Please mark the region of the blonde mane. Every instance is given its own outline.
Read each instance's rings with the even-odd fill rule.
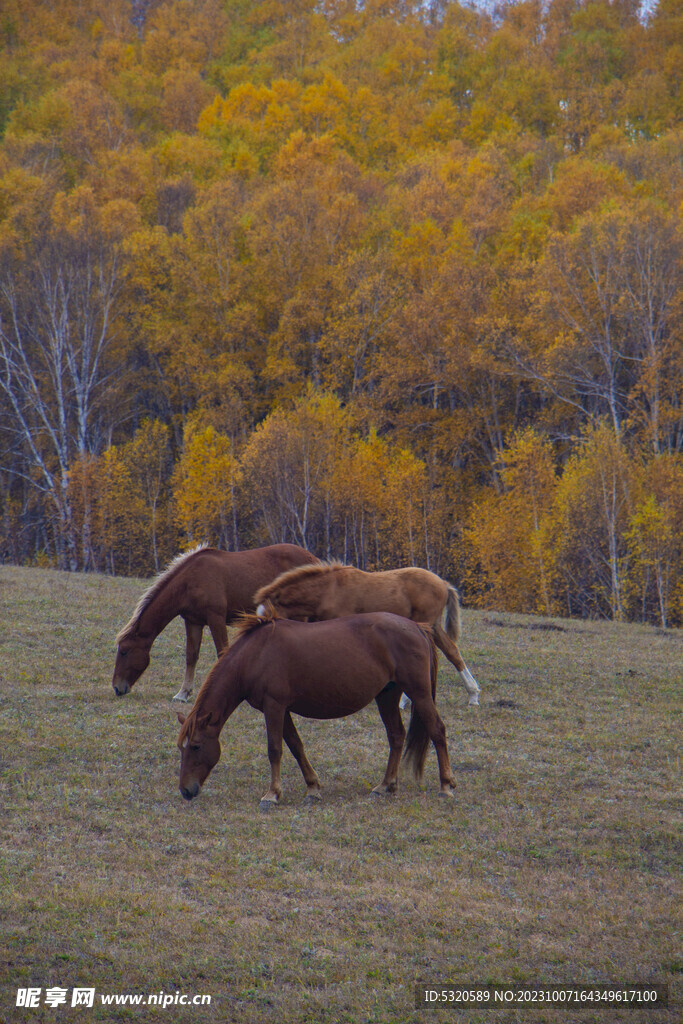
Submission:
[[[271,602],[268,602],[265,615],[259,615],[254,612],[242,612],[234,622],[233,624],[236,630],[235,642],[242,637],[254,631],[261,626],[274,622],[280,618]],[[227,650],[226,648],[219,657]]]
[[[208,548],[208,544],[201,544],[189,551],[182,553],[172,560],[169,564],[154,580],[150,586],[141,596],[130,620],[119,632],[116,637],[117,644],[128,638],[134,633],[139,622],[140,617],[171,577],[175,575],[187,560]]]
[[[269,600],[271,594],[280,587],[297,582],[301,579],[313,576],[318,576],[342,569],[348,569],[349,567],[337,561],[304,564],[283,572],[270,583],[261,588],[255,596],[255,604],[261,604]]]

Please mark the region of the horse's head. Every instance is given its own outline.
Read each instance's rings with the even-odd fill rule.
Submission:
[[[220,759],[221,749],[218,737],[220,730],[216,724],[212,724],[211,715],[203,715],[199,719],[178,713],[178,718],[181,728],[178,738],[178,746],[181,751],[181,760],[179,776],[179,786],[181,795],[189,801],[198,795],[207,777]]]
[[[321,600],[335,580],[330,571],[334,567],[327,564],[314,563],[302,565],[283,573],[269,584],[263,587],[255,594],[256,614],[263,619],[267,619],[280,617],[302,621],[316,620]]]
[[[119,638],[116,661],[112,683],[115,693],[119,696],[128,693],[138,679],[149,665],[150,659],[151,639],[132,635]]]
[[[265,620],[274,619],[280,617],[301,621],[308,621],[314,613],[314,609],[310,594],[305,587],[300,587],[293,583],[271,592],[265,600],[259,604],[256,610],[256,615],[260,618]]]

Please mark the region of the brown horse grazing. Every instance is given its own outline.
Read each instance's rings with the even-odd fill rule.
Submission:
[[[438,658],[429,628],[389,613],[371,613],[311,624],[276,618],[267,622],[254,615],[247,617],[239,638],[220,658],[204,682],[187,717],[177,714],[181,727],[177,743],[182,753],[178,788],[187,800],[195,798],[220,756],[219,734],[230,715],[245,700],[265,716],[271,776],[270,786],[260,802],[263,810],[278,802],[281,795],[280,771],[283,738],[300,766],[307,788],[307,798],[320,798],[320,780],[308,760],[291,714],[320,719],[350,716],[375,700],[386,729],[391,751],[383,781],[372,792],[393,794],[397,787],[398,770],[406,734],[398,707],[402,691],[412,699],[412,711],[405,752],[417,778],[421,777],[430,738],[436,748],[442,796],[452,796],[455,783],[450,767],[444,725],[434,704]]]
[[[458,671],[469,696],[469,705],[478,705],[479,686],[469,671],[457,647],[460,631],[460,610],[457,592],[454,587],[430,571],[416,567],[377,572],[368,572],[337,563],[320,563],[288,570],[260,589],[254,597],[258,615],[267,618],[271,611],[286,618],[304,620],[324,620],[361,612],[388,611],[416,621],[431,624],[435,643]],[[445,630],[440,624],[445,611]]]
[[[162,573],[142,596],[130,620],[116,638],[118,648],[112,685],[118,696],[128,692],[149,664],[152,644],[169,622],[179,615],[184,618],[186,630],[186,671],[183,686],[173,699],[186,701],[191,693],[196,665],[199,656],[204,626],[208,625],[218,654],[228,645],[227,623],[246,611],[254,611],[253,595],[257,589],[288,568],[318,561],[307,550],[291,544],[280,544],[248,551],[228,552],[203,546],[180,556]]]

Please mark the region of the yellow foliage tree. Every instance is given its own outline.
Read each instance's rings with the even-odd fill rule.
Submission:
[[[371,430],[367,437],[354,439],[337,470],[335,492],[340,519],[343,523],[345,555],[352,554],[356,564],[363,568],[379,569],[418,564],[424,559],[425,545],[424,514],[427,477],[425,464],[405,448],[397,448]]]
[[[170,467],[169,428],[158,421],[144,420],[131,441],[118,446],[112,444],[99,458],[93,470],[97,481],[93,493],[94,510],[93,542],[100,550],[102,559],[112,573],[143,574],[156,573],[175,550],[176,538],[168,513],[168,479]]]
[[[569,460],[557,488],[552,510],[550,543],[556,575],[557,594],[569,614],[617,619],[625,618],[626,603],[624,590],[628,571],[628,550],[625,539],[633,502],[634,466],[623,443],[607,423],[601,423],[590,431],[578,450]]]
[[[626,535],[630,559],[629,588],[633,613],[639,613],[642,619],[658,617],[662,627],[681,623],[683,619],[683,464],[677,456],[662,455],[652,460],[644,467],[640,476],[640,495],[633,510]]]
[[[183,450],[173,476],[173,490],[177,522],[186,535],[188,547],[199,542],[215,544],[226,549],[236,546],[236,531],[233,515],[235,506],[234,495],[238,477],[238,465],[233,453],[233,441],[210,426],[200,429],[188,423],[185,429]]]
[[[348,420],[337,398],[311,388],[290,410],[276,409],[254,431],[242,454],[241,467],[243,474],[242,493],[256,522],[256,537],[270,542],[293,541],[309,549],[329,555],[332,529],[332,486],[335,470],[344,447]]]
[[[550,577],[548,542],[549,517],[557,484],[551,447],[548,441],[530,427],[513,436],[509,445],[499,458],[499,473],[503,489],[499,494],[490,489],[473,507],[465,534],[469,567],[467,575],[467,590],[477,604],[512,611],[549,614],[554,610]]]
[[[111,446],[98,458],[93,539],[103,552],[106,568],[111,574],[142,575],[154,568],[145,557],[144,504],[141,494],[134,484],[130,466],[119,448]]]

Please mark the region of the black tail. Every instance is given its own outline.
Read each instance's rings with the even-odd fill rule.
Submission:
[[[427,755],[430,739],[429,734],[423,721],[417,712],[413,701],[411,715],[404,751],[404,760],[411,766],[416,779],[421,780]],[[434,702],[436,695],[436,683],[438,667],[438,653],[434,642],[431,627],[420,624],[424,634],[430,645],[430,671],[431,693]]]

